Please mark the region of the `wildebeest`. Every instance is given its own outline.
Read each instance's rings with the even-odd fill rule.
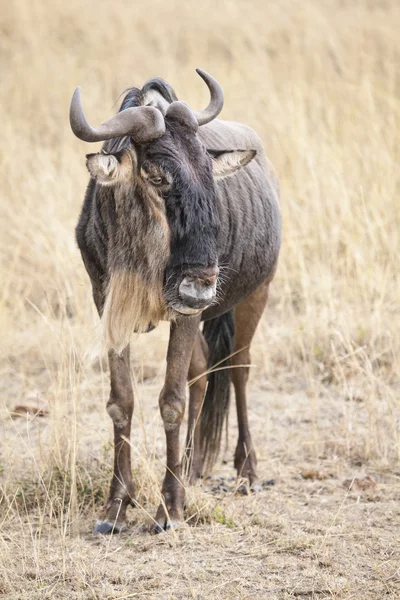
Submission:
[[[127,505],[135,503],[135,491],[132,479],[130,443],[133,397],[129,360],[129,344],[134,332],[147,332],[163,320],[171,321],[166,374],[159,401],[166,437],[166,471],[162,488],[163,499],[156,513],[154,531],[164,530],[183,522],[184,491],[179,443],[180,426],[184,415],[187,379],[191,381],[186,450],[184,454],[192,482],[216,461],[229,404],[230,378],[235,390],[239,433],[234,462],[238,475],[246,479],[253,490],[257,490],[256,457],[248,425],[246,389],[248,374],[249,347],[266,303],[269,285],[275,273],[281,241],[281,225],[278,182],[257,135],[246,125],[216,119],[223,106],[223,90],[214,78],[198,68],[198,73],[208,86],[211,98],[206,110],[197,113],[178,100],[170,85],[159,78],[150,80],[141,89],[131,88],[127,93],[117,114],[95,129],[90,126],[84,116],[78,87],[72,99],[70,113],[71,128],[77,137],[88,142],[105,141],[101,153],[87,155],[87,166],[91,177],[76,231],[77,242],[92,285],[94,301],[100,315],[109,358],[111,389],[107,410],[114,423],[114,469],[109,496],[95,530],[102,533],[120,531],[124,525]]]

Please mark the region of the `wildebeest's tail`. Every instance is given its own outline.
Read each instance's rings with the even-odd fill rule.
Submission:
[[[208,374],[208,384],[201,414],[201,446],[204,469],[210,469],[217,459],[220,447],[223,426],[228,413],[230,396],[230,359],[233,349],[234,325],[233,311],[229,311],[221,316],[205,322],[203,329],[203,334],[209,347],[208,370],[215,369]]]

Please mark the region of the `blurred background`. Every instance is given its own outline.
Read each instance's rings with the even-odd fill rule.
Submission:
[[[400,4],[394,0],[278,0],[127,1],[12,0],[0,16],[1,103],[0,168],[0,360],[0,394],[3,436],[6,442],[2,452],[2,489],[11,506],[17,490],[25,490],[27,510],[37,510],[44,497],[32,491],[48,473],[63,473],[62,488],[68,487],[69,508],[79,504],[84,485],[90,486],[90,507],[105,496],[110,467],[111,424],[104,408],[109,391],[105,360],[93,360],[87,352],[98,321],[92,302],[90,285],[74,240],[74,231],[88,179],[84,155],[94,148],[75,139],[69,127],[68,110],[73,89],[80,84],[85,111],[91,124],[101,123],[117,110],[120,94],[130,85],[140,86],[154,75],[166,79],[192,108],[202,109],[208,101],[207,89],[194,70],[200,66],[219,80],[225,92],[225,106],[221,118],[245,122],[258,132],[281,181],[284,231],[282,253],[269,304],[254,344],[252,382],[256,403],[249,408],[260,427],[256,445],[266,436],[275,447],[260,449],[259,455],[283,461],[295,458],[316,459],[325,452],[331,458],[389,469],[399,460],[400,288],[399,271],[400,159]],[[167,324],[134,342],[132,364],[138,390],[136,461],[152,473],[152,451],[163,454],[163,434],[156,401],[164,367]],[[300,406],[310,421],[306,429],[278,435],[270,409],[289,416]],[[47,421],[28,420],[11,418],[17,406],[28,407],[41,401]],[[106,473],[98,476],[95,497],[93,456],[102,449]],[[298,436],[315,440],[312,449],[296,442]]]

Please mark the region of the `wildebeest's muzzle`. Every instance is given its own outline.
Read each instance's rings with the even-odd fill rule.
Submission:
[[[177,311],[185,314],[185,310],[203,310],[209,306],[214,301],[216,294],[217,280],[219,271],[218,267],[211,267],[193,275],[186,275],[179,286],[179,298],[184,305]]]
[[[168,281],[165,290],[168,304],[170,308],[179,313],[185,315],[194,315],[204,310],[215,302],[217,291],[217,285],[219,270],[218,266],[204,267],[197,267],[187,268],[179,275],[175,272],[174,276],[168,277]]]

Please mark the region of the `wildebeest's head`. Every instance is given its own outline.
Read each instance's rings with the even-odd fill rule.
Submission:
[[[202,311],[215,301],[219,271],[217,241],[220,224],[216,200],[216,179],[228,176],[251,160],[255,153],[251,151],[232,151],[213,153],[205,147],[197,134],[199,126],[210,122],[219,114],[223,105],[223,92],[218,82],[205,72],[197,70],[210,89],[211,99],[208,107],[202,112],[194,112],[185,104],[177,100],[172,88],[159,79],[150,82],[141,90],[130,90],[119,113],[97,128],[90,127],[82,111],[79,88],[75,91],[71,104],[70,120],[73,131],[81,139],[91,142],[108,140],[101,153],[87,155],[87,165],[91,175],[99,185],[113,189],[109,198],[115,199],[115,224],[109,259],[110,284],[107,299],[111,304],[113,279],[134,275],[134,282],[128,287],[140,313],[134,324],[137,330],[142,330],[161,318],[173,318],[176,313],[191,315]],[[118,293],[121,297],[121,284]]]

